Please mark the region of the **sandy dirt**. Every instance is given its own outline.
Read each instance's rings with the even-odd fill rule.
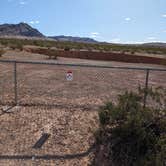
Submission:
[[[108,101],[112,101],[116,102],[117,96],[126,90],[136,90],[139,85],[144,86],[145,82],[145,72],[141,71],[108,69],[72,67],[41,65],[19,64],[17,66],[18,76],[18,101],[19,107],[11,109],[7,113],[3,111],[14,101],[13,64],[0,63],[0,99],[1,103],[0,116],[0,166],[31,165],[41,165],[45,166],[58,165],[65,165],[69,166],[76,165],[80,166],[88,165],[93,157],[93,150],[91,151],[94,141],[94,137],[93,135],[98,126],[98,119],[97,112],[100,106]],[[46,56],[42,55],[25,53],[25,52],[9,52],[0,59],[21,60],[46,61],[52,62],[55,61],[63,63],[92,64],[98,65],[146,67],[157,67],[164,68],[164,66],[146,64],[133,64],[116,62],[94,61],[75,59],[59,58],[56,60],[48,60]],[[154,72],[150,72],[149,86],[157,87],[160,86],[166,86],[166,72]],[[41,149],[35,150],[32,147],[44,132],[51,134],[48,140]],[[73,72],[73,81],[66,81],[66,74],[69,70]],[[31,159],[32,155],[37,157],[33,160]]]
[[[25,165],[29,166],[30,164],[35,165],[75,165],[88,165],[92,156],[92,152],[88,150],[93,146],[94,141],[93,134],[97,126],[97,113],[92,110],[84,111],[80,109],[66,109],[43,107],[45,108],[33,107],[21,107],[12,109],[13,112],[8,114],[4,114],[0,116],[0,128],[1,132],[0,143],[0,158],[2,159],[3,156],[7,156],[9,159],[13,156],[17,157],[13,160],[0,160],[0,165],[21,165]],[[48,140],[41,149],[33,149],[32,147],[41,136],[43,132],[51,134]],[[27,159],[27,156],[36,156],[35,162],[30,158]],[[48,155],[50,160],[42,160],[47,158]],[[17,160],[17,158],[21,159],[21,157],[25,160]],[[41,156],[41,160],[37,159]]]

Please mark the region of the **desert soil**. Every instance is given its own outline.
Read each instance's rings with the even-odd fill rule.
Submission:
[[[31,165],[41,165],[45,166],[58,165],[81,166],[88,165],[93,158],[93,148],[91,151],[94,141],[94,133],[98,126],[98,118],[97,114],[100,106],[102,106],[105,102],[110,101],[116,102],[117,96],[126,90],[136,90],[139,85],[144,86],[145,82],[145,71],[89,68],[58,66],[21,64],[17,64],[18,78],[18,100],[19,106],[12,108],[7,114],[3,110],[9,107],[12,103],[14,99],[13,66],[12,64],[0,63],[0,99],[1,103],[0,116],[0,166]],[[27,52],[8,52],[0,59],[21,60],[46,61],[53,62],[85,64],[106,65],[114,66],[147,67],[166,68],[166,67],[162,66],[146,64],[133,64],[116,62],[94,61],[75,59],[59,58],[56,60],[48,60],[46,56],[42,55],[26,53]],[[158,72],[154,71],[150,73],[149,86],[155,87],[162,86],[166,87],[166,72]],[[42,147],[41,149],[36,150],[32,148],[36,141],[39,139],[43,132],[49,133],[51,135],[46,143]],[[66,81],[66,74],[69,70],[73,72],[73,81]],[[37,156],[33,161],[31,156]]]

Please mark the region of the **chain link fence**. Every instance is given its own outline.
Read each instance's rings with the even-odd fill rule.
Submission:
[[[120,67],[102,66],[67,64],[63,64],[34,62],[0,61],[1,65],[0,81],[1,87],[0,86],[1,96],[0,94],[1,99],[0,102],[3,104],[11,104],[15,103],[15,105],[51,105],[56,106],[60,105],[77,106],[88,106],[86,105],[94,106],[98,106],[109,100],[115,100],[117,95],[127,90],[137,90],[139,86],[147,88],[149,86],[165,86],[165,75],[166,69],[144,68]],[[73,81],[67,81],[66,76],[68,71],[72,71],[73,75]],[[145,105],[146,103],[146,97],[145,99]]]

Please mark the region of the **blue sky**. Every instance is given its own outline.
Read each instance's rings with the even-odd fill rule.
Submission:
[[[36,28],[44,34],[47,35],[66,35],[87,37],[91,37],[97,40],[118,43],[129,43],[150,42],[157,41],[166,42],[166,0],[0,0],[0,24],[7,23],[14,23],[25,22]]]

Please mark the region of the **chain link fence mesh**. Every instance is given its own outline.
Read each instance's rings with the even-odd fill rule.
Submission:
[[[14,81],[13,72],[14,72],[13,69],[13,64],[9,63],[1,63],[0,61],[0,105],[11,105],[13,103],[14,99],[14,83],[13,79]]]
[[[41,105],[69,107],[88,107],[94,108],[99,106],[106,102],[111,100],[115,100],[117,95],[127,90],[136,90],[139,85],[144,87],[145,81],[146,71],[121,70],[115,69],[104,69],[92,68],[70,67],[42,65],[27,65],[20,65],[17,67],[18,73],[18,103],[21,105]],[[68,71],[72,71],[73,75],[73,81],[66,81],[66,75]]]

